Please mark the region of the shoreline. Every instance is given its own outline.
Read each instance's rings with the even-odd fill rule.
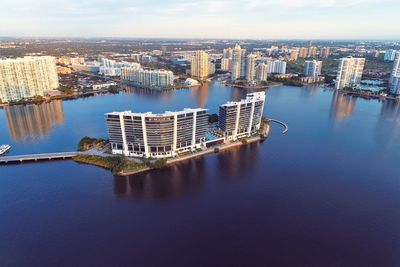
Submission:
[[[245,144],[240,141],[236,141],[233,143],[223,144],[219,146],[208,148],[205,150],[198,152],[192,153],[188,155],[185,155],[181,157],[169,158],[166,163],[164,167],[165,167],[195,158],[201,157],[210,154],[216,153],[216,154],[229,149],[240,146],[262,141],[266,139],[259,136],[254,136],[244,140],[248,141]],[[158,168],[153,168],[147,167],[145,168],[128,172],[121,172],[117,173],[117,176],[120,176],[124,177],[134,175],[140,173],[157,169]],[[218,149],[218,152],[215,151],[215,149]]]

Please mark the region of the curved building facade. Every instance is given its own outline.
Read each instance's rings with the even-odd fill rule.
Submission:
[[[130,111],[106,113],[106,119],[108,132],[113,154],[119,154],[127,156],[150,158],[160,158],[176,156],[179,152],[188,151],[192,151],[201,147],[202,143],[206,140],[206,133],[208,125],[208,115],[206,109],[186,109],[176,112],[166,112],[162,114],[154,114],[150,112],[144,113],[133,113]]]

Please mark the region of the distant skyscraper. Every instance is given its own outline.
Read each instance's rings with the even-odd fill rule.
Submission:
[[[354,86],[358,85],[361,81],[363,71],[365,63],[365,58],[360,58],[346,57],[340,59],[336,81],[335,89],[342,89],[346,87]]]
[[[313,60],[311,61],[305,61],[304,66],[304,75],[307,77],[316,77],[320,75],[321,75],[322,67],[322,61],[319,61]]]
[[[393,61],[395,59],[396,51],[396,50],[391,49],[389,51],[388,49],[385,53],[384,58],[385,61]]]
[[[391,93],[394,94],[398,94],[398,83],[400,75],[400,51],[399,51],[395,53],[395,55],[393,65],[389,81],[389,88]]]
[[[299,54],[300,53],[296,50],[294,50],[290,52],[290,56],[289,60],[292,61],[297,61]]]
[[[230,58],[222,58],[221,61],[221,70],[226,71],[230,71],[231,67],[231,65],[232,59]]]
[[[301,58],[306,58],[308,55],[308,48],[304,47],[301,47],[299,50],[299,55],[297,55]]]
[[[233,49],[232,56],[232,71],[231,69],[232,74],[231,79],[234,80],[241,79],[239,78],[245,77],[245,66],[246,62],[245,57],[246,50],[241,48],[240,45],[236,44],[235,48]]]
[[[307,42],[307,46],[310,47],[311,47],[313,42],[311,41],[313,40],[308,40]]]
[[[390,87],[390,93],[394,95],[400,95],[400,75],[399,75],[392,77],[392,81]]]
[[[196,79],[203,80],[207,78],[209,73],[208,68],[209,64],[208,55],[205,51],[195,51],[192,57],[191,64],[191,76]]]
[[[250,54],[245,58],[247,59],[246,68],[246,80],[251,81],[255,79],[256,73],[256,60],[257,56],[254,54]]]
[[[216,68],[215,69],[215,64],[211,62],[209,62],[208,65],[208,75],[212,75],[215,74]]]
[[[323,58],[328,58],[330,55],[330,47],[323,47],[322,49],[321,47],[320,53],[320,57]]]
[[[286,65],[287,65],[285,61],[278,60],[274,60],[272,61],[267,61],[268,67],[268,71],[269,73],[278,74],[286,74]]]
[[[161,47],[162,54],[165,55],[167,51],[167,46],[163,45]]]
[[[0,60],[0,99],[4,102],[17,101],[26,98],[30,98],[36,96],[44,96],[45,91],[55,89],[59,87],[59,83],[56,66],[56,61],[54,57],[44,56],[39,57],[28,57],[13,59]]]
[[[268,73],[268,65],[264,63],[260,63],[256,68],[256,80],[261,81],[267,81]]]
[[[309,47],[308,51],[308,55],[307,56],[312,58],[316,57],[317,49],[316,47]]]
[[[223,50],[223,58],[232,58],[233,54],[233,49],[231,48],[226,48],[224,49]]]

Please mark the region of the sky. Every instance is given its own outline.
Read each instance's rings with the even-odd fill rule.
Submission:
[[[400,39],[399,17],[400,13],[400,0],[194,0],[190,1],[176,0],[0,0],[0,36],[21,37],[132,37],[191,38],[295,39]]]

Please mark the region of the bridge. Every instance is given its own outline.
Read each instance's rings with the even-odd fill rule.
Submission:
[[[60,160],[69,159],[79,154],[83,154],[80,152],[60,152],[56,153],[48,153],[38,154],[22,155],[8,156],[4,156],[0,157],[0,165],[8,164],[13,163],[17,163],[30,162],[39,161]]]
[[[268,121],[277,123],[283,126],[284,127],[284,131],[283,129],[282,134],[286,134],[288,132],[289,128],[287,124],[281,121],[273,119],[268,119]]]

